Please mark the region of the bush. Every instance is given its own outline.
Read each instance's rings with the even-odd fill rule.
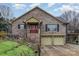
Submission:
[[[5,37],[7,34],[8,33],[4,31],[0,31],[0,37]]]

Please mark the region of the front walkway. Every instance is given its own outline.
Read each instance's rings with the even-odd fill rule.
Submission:
[[[79,56],[79,45],[69,44],[65,44],[67,45],[57,46],[53,45],[55,46],[44,46],[41,50],[41,55],[44,56]]]

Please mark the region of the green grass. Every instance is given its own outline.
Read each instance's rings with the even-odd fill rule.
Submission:
[[[9,50],[6,54],[10,56],[12,55],[13,57],[14,55],[21,56],[33,56],[34,55],[34,51],[30,48],[24,45],[20,46],[19,47],[14,49],[15,50],[10,51]]]
[[[19,45],[18,43],[10,41],[3,41],[5,42],[1,42],[0,45],[0,54],[1,54],[9,50],[14,48],[15,47]]]
[[[32,48],[27,47],[29,46],[24,45],[20,45],[19,43],[12,41],[4,41],[0,42],[0,55],[3,56],[31,56],[35,55],[35,54]]]

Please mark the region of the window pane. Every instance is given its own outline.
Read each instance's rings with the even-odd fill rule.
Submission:
[[[20,29],[24,29],[24,25],[20,25]]]
[[[24,24],[19,24],[18,27],[18,29],[24,29]]]
[[[47,31],[57,31],[57,24],[48,24],[47,27]]]

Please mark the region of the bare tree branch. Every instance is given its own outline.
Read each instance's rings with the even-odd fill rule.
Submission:
[[[79,30],[78,26],[79,24],[79,13],[75,11],[71,10],[67,11],[64,11],[62,15],[61,14],[61,19],[62,17],[65,21],[69,22],[68,29],[71,31],[76,32],[74,31]]]
[[[6,19],[10,19],[12,16],[12,11],[10,7],[5,5],[0,5],[0,12],[2,17]]]

